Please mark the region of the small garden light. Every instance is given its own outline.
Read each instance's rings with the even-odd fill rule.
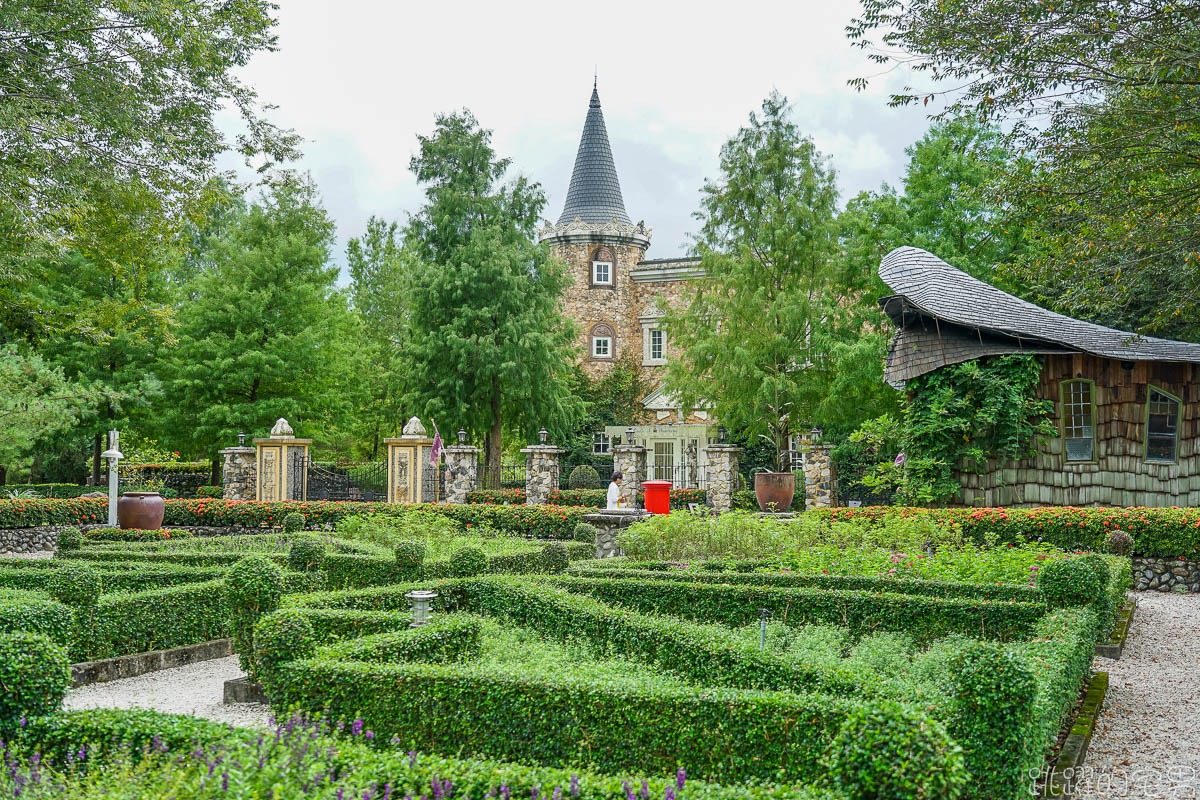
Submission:
[[[467,441],[467,433],[464,429],[460,429],[457,433],[458,444],[461,446],[465,446]]]
[[[768,621],[771,616],[771,611],[763,607],[760,611],[760,648],[765,650],[765,641]]]
[[[548,432],[546,428],[542,427],[538,433],[539,443],[543,446],[547,444],[548,438]]]
[[[109,448],[100,455],[108,461],[109,471],[109,490],[108,527],[117,527],[118,461],[123,458],[123,454],[119,451],[119,430],[109,430]]]
[[[244,432],[240,432],[237,436],[238,440],[238,447],[245,447],[246,436],[247,436]]]
[[[412,606],[413,620],[409,627],[418,628],[430,622],[431,605],[433,600],[439,596],[437,592],[429,590],[415,590],[406,594],[405,598],[409,600]]]

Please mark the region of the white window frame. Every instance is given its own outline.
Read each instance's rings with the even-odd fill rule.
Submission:
[[[613,286],[613,262],[609,261],[592,261],[592,281],[593,285],[606,286]],[[601,280],[598,276],[599,267],[605,268],[605,279]]]
[[[665,364],[667,360],[666,355],[667,338],[665,330],[656,326],[647,326],[643,328],[644,333],[643,350],[643,364],[648,366]],[[655,355],[655,333],[659,334],[658,355]]]
[[[606,455],[611,453],[611,438],[602,432],[593,434],[593,454],[600,455]]]
[[[602,359],[613,359],[613,336],[593,336],[591,349],[593,358]],[[599,346],[603,341],[605,353],[599,352]]]

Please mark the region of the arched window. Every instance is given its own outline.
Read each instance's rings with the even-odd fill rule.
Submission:
[[[1181,403],[1179,399],[1151,385],[1147,397],[1147,414],[1145,456],[1146,462],[1167,463],[1176,463],[1178,455],[1178,441]]]
[[[614,252],[609,247],[598,247],[593,250],[590,259],[590,277],[589,282],[592,287],[613,288],[616,282],[615,269],[616,261]]]
[[[613,329],[609,324],[601,323],[593,326],[590,332],[590,358],[604,360],[614,359],[615,355],[615,337]]]
[[[1062,431],[1067,462],[1086,462],[1095,460],[1095,433],[1094,429],[1095,411],[1095,389],[1093,381],[1080,379],[1062,382]]]

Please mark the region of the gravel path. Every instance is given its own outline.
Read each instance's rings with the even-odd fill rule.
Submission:
[[[270,712],[267,706],[259,704],[224,705],[222,701],[224,681],[243,676],[235,655],[125,679],[93,684],[70,690],[63,706],[72,710],[96,708],[146,708],[163,712],[192,715],[241,727],[266,727]]]
[[[1111,798],[1169,799],[1200,798],[1200,727],[1195,716],[1200,709],[1200,594],[1181,595],[1152,592],[1137,592],[1138,606],[1121,660],[1096,657],[1093,668],[1111,675],[1105,706],[1090,746],[1076,797],[1080,800],[1107,800]]]

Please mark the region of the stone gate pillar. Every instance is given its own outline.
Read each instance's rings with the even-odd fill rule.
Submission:
[[[809,509],[836,506],[837,502],[835,484],[834,466],[830,447],[819,443],[819,431],[814,430],[809,436],[800,437],[800,452],[802,459],[802,469],[805,481],[805,507]]]
[[[400,503],[436,502],[438,491],[438,467],[429,463],[430,450],[433,444],[419,418],[414,416],[405,424],[401,437],[384,439],[387,449],[387,503]]]
[[[707,505],[718,512],[729,511],[732,507],[732,499],[737,483],[739,467],[739,454],[744,450],[740,446],[728,444],[712,444],[704,448],[708,460],[705,469],[707,492]]]
[[[466,431],[461,429],[458,433],[458,444],[445,448],[446,470],[446,503],[465,504],[469,493],[477,489],[479,480],[479,448],[466,444]]]
[[[302,501],[306,499],[309,446],[312,440],[295,438],[293,429],[286,419],[280,418],[272,429],[269,437],[254,440],[257,451],[256,460],[257,485],[255,499],[261,501],[276,501],[285,500]]]
[[[242,433],[239,437],[239,445],[218,451],[223,458],[222,475],[223,500],[254,500],[257,493],[257,469],[256,448],[244,445],[245,437]]]
[[[612,447],[614,472],[620,472],[623,477],[619,490],[621,509],[636,509],[641,507],[638,501],[642,481],[646,480],[646,448],[635,443],[631,436],[627,434],[628,441]]]
[[[547,443],[548,432],[543,428],[539,433],[539,444],[522,449],[521,452],[526,455],[526,504],[533,505],[547,503],[551,491],[559,488],[560,474],[560,457],[565,451]]]

